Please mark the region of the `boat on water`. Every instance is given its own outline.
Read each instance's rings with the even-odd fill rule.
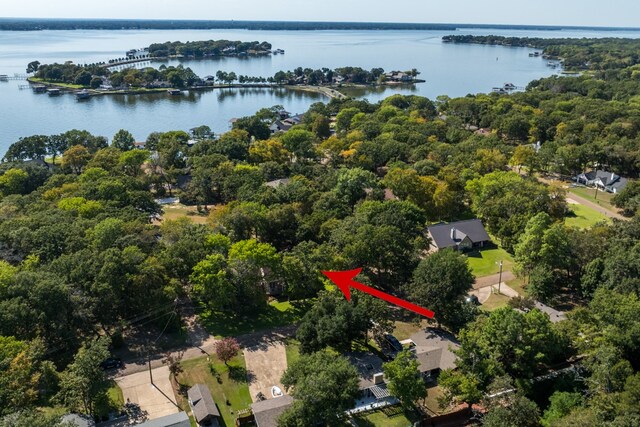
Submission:
[[[0,74],[0,81],[8,81],[9,78],[8,75],[2,74]]]
[[[88,99],[91,95],[90,91],[86,90],[88,89],[84,89],[79,91],[75,93],[77,101],[78,100],[83,100]]]
[[[57,88],[51,88],[47,89],[48,96],[57,96],[61,94],[61,90]]]
[[[168,92],[168,94],[174,96],[181,95],[184,93],[181,90],[177,89],[170,89],[166,92]]]

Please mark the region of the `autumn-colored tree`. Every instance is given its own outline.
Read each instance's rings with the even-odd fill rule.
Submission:
[[[221,360],[228,366],[228,362],[232,359],[238,354],[240,350],[240,346],[238,342],[234,337],[228,337],[216,342],[215,347],[215,352],[217,357]]]

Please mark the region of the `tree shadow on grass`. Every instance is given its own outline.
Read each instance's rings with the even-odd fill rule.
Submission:
[[[235,382],[242,383],[252,383],[255,379],[255,375],[252,371],[248,370],[244,367],[238,366],[229,366],[228,371],[228,375],[231,380]]]
[[[213,312],[205,308],[200,312],[200,319],[203,325],[209,333],[215,336],[236,336],[280,327],[297,323],[308,310],[312,303],[311,301],[302,301],[300,302],[291,302],[289,306],[282,310],[273,305],[268,305],[258,312],[247,313],[246,315],[239,315],[235,313],[221,312]]]

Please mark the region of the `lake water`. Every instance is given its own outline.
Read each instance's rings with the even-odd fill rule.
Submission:
[[[529,49],[474,45],[458,45],[441,43],[441,37],[452,32],[432,31],[289,31],[195,30],[82,31],[0,32],[0,74],[24,73],[27,64],[35,59],[43,63],[73,61],[78,64],[104,61],[123,56],[128,49],[145,47],[154,42],[218,39],[268,41],[276,48],[284,49],[287,54],[255,58],[229,58],[182,61],[199,75],[214,75],[217,70],[234,71],[238,74],[269,77],[279,70],[291,70],[299,66],[311,68],[357,66],[367,69],[381,67],[388,71],[417,68],[426,82],[407,88],[390,88],[357,94],[374,102],[396,93],[415,94],[435,99],[437,95],[463,96],[469,93],[488,92],[491,88],[509,82],[522,87],[532,80],[559,72],[547,66],[545,59],[528,57]],[[0,82],[0,153],[21,136],[58,133],[75,128],[110,137],[120,128],[129,129],[138,140],[144,140],[150,132],[190,128],[205,124],[218,132],[227,131],[231,118],[249,115],[261,108],[279,104],[292,112],[304,112],[312,103],[327,100],[323,96],[312,93],[279,89],[226,89],[192,93],[179,97],[171,97],[166,94],[130,95],[96,97],[80,102],[71,95],[53,97],[18,88],[24,81]],[[588,30],[542,31],[466,29],[455,34],[493,34],[510,36],[551,37],[640,37],[639,31],[606,31]],[[169,61],[174,65],[180,61]]]

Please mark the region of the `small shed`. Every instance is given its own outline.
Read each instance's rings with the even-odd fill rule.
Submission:
[[[188,390],[188,398],[192,413],[197,423],[201,426],[207,426],[218,427],[220,415],[219,411],[211,395],[209,388],[204,384],[196,384]]]

